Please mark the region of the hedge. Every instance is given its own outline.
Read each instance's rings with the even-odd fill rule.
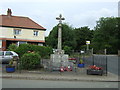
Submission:
[[[41,57],[42,58],[49,58],[50,54],[52,54],[52,48],[50,47],[41,46],[29,44],[21,44],[18,48],[17,47],[15,51],[14,49],[15,52],[19,54],[20,58],[21,57],[26,53],[29,51],[33,51],[38,53]]]

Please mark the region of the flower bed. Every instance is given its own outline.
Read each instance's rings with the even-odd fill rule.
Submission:
[[[103,68],[102,67],[98,67],[95,65],[91,66],[90,65],[88,70],[87,68],[87,74],[90,75],[95,75],[93,74],[97,75],[101,75],[102,77],[103,73]]]

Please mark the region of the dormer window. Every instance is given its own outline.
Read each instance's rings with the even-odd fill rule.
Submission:
[[[34,31],[33,34],[34,36],[38,36],[38,31]]]
[[[20,35],[21,33],[21,29],[14,29],[14,33],[13,31],[14,35]]]

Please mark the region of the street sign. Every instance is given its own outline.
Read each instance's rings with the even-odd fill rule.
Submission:
[[[89,43],[90,45],[90,41],[86,41],[87,46]]]

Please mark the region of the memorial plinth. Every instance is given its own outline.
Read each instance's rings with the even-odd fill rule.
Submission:
[[[51,58],[50,61],[51,59],[51,64],[54,69],[55,67],[58,68],[62,66],[66,67],[66,66],[70,65],[67,63],[69,62],[68,59],[68,55],[66,54],[59,54],[55,53],[57,54],[51,54]]]

